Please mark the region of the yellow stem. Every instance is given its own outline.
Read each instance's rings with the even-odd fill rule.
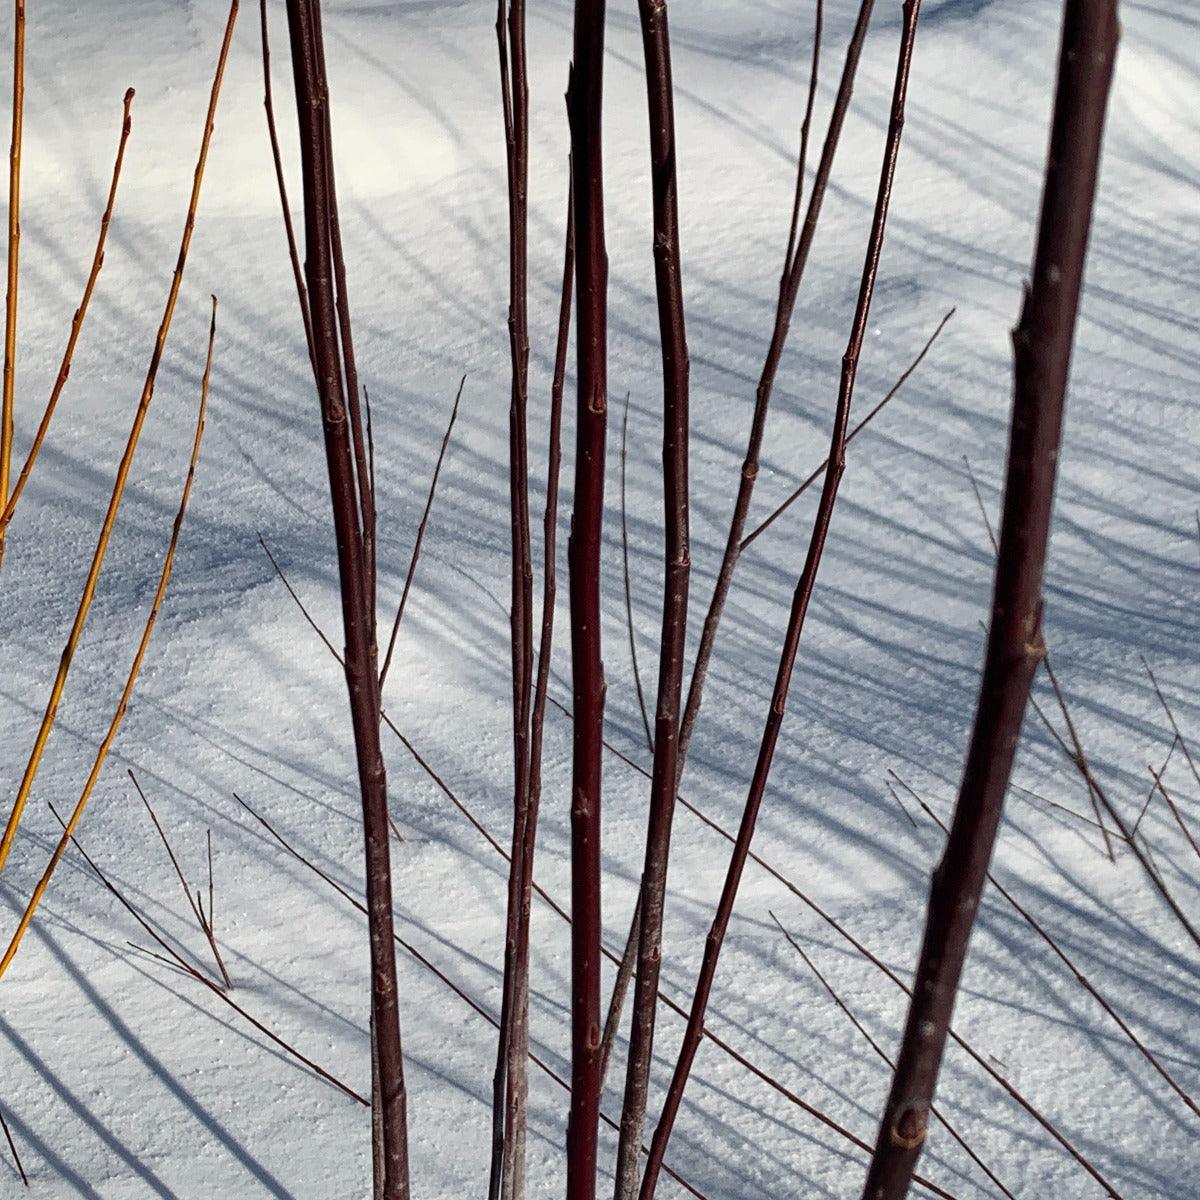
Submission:
[[[53,874],[79,824],[122,722],[147,650],[170,579],[179,538],[193,483],[204,430],[215,337],[217,301],[215,295],[212,299],[212,313],[196,428],[188,469],[157,589],[121,695],[108,729],[98,748],[89,776],[62,835],[40,880],[34,890],[0,963],[1,978],[15,956]]]
[[[44,441],[59,399],[68,379],[73,356],[99,275],[104,262],[106,239],[112,216],[126,145],[131,129],[130,110],[135,91],[130,87],[124,96],[124,112],[119,144],[106,206],[102,216],[94,256],[81,301],[73,316],[69,336],[54,385],[29,452],[6,504],[0,501],[0,546]]]
[[[7,502],[14,428],[14,386],[18,293],[18,275],[20,228],[20,172],[23,123],[25,20],[25,0],[15,0],[12,112],[12,129],[10,149],[7,279],[2,404],[0,415],[0,508]]]
[[[238,9],[238,0],[232,0],[211,94],[178,258],[148,371],[135,417],[116,476],[111,497],[77,611],[64,649],[39,730],[0,844],[0,873],[4,868],[54,723],[72,660],[83,630],[143,425],[152,399],[157,373],[176,306],[193,231],[203,176],[214,126],[215,114]]]

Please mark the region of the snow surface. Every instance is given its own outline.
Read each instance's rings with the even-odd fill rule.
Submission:
[[[362,1092],[369,1088],[365,925],[355,911],[274,845],[232,800],[236,789],[349,888],[360,886],[361,835],[342,677],[259,550],[260,530],[331,637],[339,623],[323,455],[265,135],[256,5],[243,3],[181,305],[97,600],[29,811],[0,889],[6,930],[13,925],[58,832],[44,802],[72,805],[108,719],[158,574],[190,442],[212,291],[222,299],[209,431],[168,602],[131,711],[81,830],[81,842],[153,920],[207,961],[204,945],[124,769],[139,772],[194,882],[203,883],[205,830],[216,846],[216,926],[242,1006]],[[885,791],[893,768],[946,814],[954,794],[975,696],[992,560],[961,458],[969,454],[989,508],[997,509],[1009,402],[1008,332],[1031,256],[1060,7],[1045,0],[926,0],[895,200],[857,393],[860,414],[883,392],[951,304],[959,312],[905,392],[853,446],[755,847],[901,971],[911,971],[938,832],[907,822]],[[469,377],[385,703],[395,722],[500,840],[509,837],[506,227],[493,6],[462,0],[326,0],[326,34],[359,366],[375,403],[383,604],[395,604],[454,387]],[[1196,11],[1183,0],[1128,0],[1076,358],[1048,583],[1047,635],[1092,761],[1125,815],[1135,815],[1171,739],[1137,655],[1146,654],[1200,749],[1195,650],[1200,133]],[[29,8],[17,454],[23,454],[50,385],[91,251],[127,85],[137,86],[132,139],[104,272],[49,444],[8,539],[0,620],[0,788],[13,795],[75,605],[147,360],[174,258],[226,5],[219,0],[44,0]],[[129,948],[144,935],[71,853],[0,989],[0,1100],[38,1197],[358,1197],[370,1190],[366,1112],[282,1054],[195,983]],[[672,6],[693,407],[694,612],[702,612],[719,555],[777,286],[811,39],[811,9],[774,0],[683,0]],[[1192,1198],[1200,1159],[1195,1120],[1023,923],[992,893],[985,898],[955,1023],[1130,1197]],[[1200,1091],[1197,954],[1126,853],[1110,865],[1092,831],[1029,793],[1084,811],[1088,799],[1069,762],[1030,720],[995,867],[1189,1090]],[[772,925],[775,910],[885,1047],[897,1044],[902,997],[770,876],[750,866],[720,969],[710,1024],[740,1051],[869,1140],[889,1076]],[[632,583],[643,675],[652,690],[660,581],[656,414],[659,392],[641,48],[633,4],[610,6],[606,125],[614,427],[629,390]],[[878,9],[772,412],[754,512],[763,514],[823,457],[875,185],[900,12],[887,0]],[[504,865],[393,738],[388,740],[399,932],[486,1006],[499,1008]],[[863,1157],[708,1045],[701,1050],[669,1159],[712,1199],[858,1195]],[[741,811],[813,497],[757,542],[739,568],[683,790],[729,827]],[[415,1196],[479,1196],[486,1173],[494,1031],[425,969],[399,954]],[[531,281],[535,512],[544,486],[545,413],[564,220],[569,3],[531,5],[532,147]],[[939,1096],[978,1152],[1020,1197],[1093,1197],[1101,1189],[971,1062],[950,1048]],[[671,871],[663,987],[686,1002],[726,861],[726,844],[681,810]],[[623,943],[639,868],[648,784],[611,756],[605,762],[606,938]],[[647,764],[626,648],[614,453],[605,552],[609,738]],[[532,1024],[537,1050],[561,1073],[568,1069],[568,943],[557,917],[535,905]],[[554,896],[567,897],[569,724],[550,710],[538,879]],[[531,1069],[530,1196],[560,1195],[565,1095]],[[1199,913],[1195,862],[1162,804],[1143,826],[1169,883]],[[960,1198],[996,1194],[958,1148],[935,1127],[922,1168]],[[855,5],[829,0],[817,130],[828,108]],[[282,5],[273,4],[277,102],[295,197],[298,183]],[[655,1113],[682,1024],[663,1011],[651,1108]],[[1167,777],[1195,828],[1200,798],[1177,754]],[[569,663],[559,640],[551,690],[569,699]],[[0,1146],[0,1194],[20,1191]],[[616,1112],[623,1072],[613,1071],[605,1107]]]

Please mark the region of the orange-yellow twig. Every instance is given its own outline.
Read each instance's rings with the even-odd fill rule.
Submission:
[[[18,289],[18,273],[20,230],[20,175],[23,117],[25,24],[25,0],[14,0],[14,35],[12,129],[10,148],[7,277],[2,403],[0,414],[0,508],[7,500],[11,463],[14,421],[13,407]],[[0,540],[0,555],[3,544]]]
[[[52,728],[71,663],[85,624],[142,428],[152,399],[157,375],[181,286],[214,125],[215,114],[238,9],[238,0],[232,0],[210,96],[202,139],[177,262],[137,411],[116,476],[111,497],[74,621],[65,646],[40,726],[0,844],[0,872],[4,868]]]
[[[68,379],[74,352],[81,333],[82,327],[105,258],[105,245],[114,207],[126,146],[131,130],[131,107],[135,90],[131,88],[125,93],[122,127],[106,207],[102,216],[94,256],[81,301],[73,316],[68,339],[53,388],[26,459],[6,503],[0,500],[0,545],[11,521],[19,498],[25,487],[46,435],[60,397]]]
[[[199,409],[189,465],[157,589],[121,695],[108,729],[98,748],[90,773],[63,833],[40,880],[36,886],[0,963],[0,978],[4,974],[15,955],[54,872],[79,824],[122,722],[148,647],[169,582],[184,518],[191,492],[203,436],[215,337],[217,300],[213,295],[206,362],[202,382]]]

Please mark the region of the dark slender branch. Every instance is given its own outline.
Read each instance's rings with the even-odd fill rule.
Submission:
[[[319,9],[313,0],[287,0],[301,146],[306,242],[306,279],[313,326],[317,387],[320,401],[337,547],[345,646],[345,667],[363,808],[371,965],[372,1044],[378,1067],[382,1179],[376,1200],[409,1200],[406,1104],[394,945],[386,778],[379,733],[381,707],[375,646],[371,539],[370,514],[367,473],[347,425],[347,403],[342,384],[342,352],[349,351],[345,334],[345,285],[333,232],[332,158]],[[351,424],[358,397],[352,396]]]
[[[734,1061],[787,1100],[865,1152],[871,1148],[815,1106],[811,1105],[705,1026],[703,1036]],[[507,861],[510,855],[390,718],[385,711],[383,721],[421,769],[496,853]],[[750,857],[825,921],[903,991],[907,986],[883,963],[769,863],[752,852]],[[952,1032],[963,1048],[1064,1145],[1071,1147],[986,1060]],[[342,659],[313,618],[265,544],[261,542],[280,579],[303,616],[336,660]],[[532,891],[564,922],[571,925],[572,915],[532,878],[532,871],[527,878]],[[731,843],[734,838],[681,795],[678,803]],[[269,824],[235,793],[235,797],[292,853],[309,865]],[[605,741],[604,748],[650,780],[652,774]],[[953,1200],[943,1189],[918,1175],[913,1178],[930,1193]],[[684,1008],[660,990],[658,999],[680,1017],[687,1017]],[[612,964],[618,964],[618,957],[601,943],[601,952]],[[344,889],[313,865],[313,869],[349,899]],[[551,696],[548,701],[570,718],[570,712]],[[621,963],[635,959],[628,949]],[[678,1180],[666,1163],[662,1170]],[[602,1119],[614,1128],[618,1126],[602,1114]],[[396,942],[414,953],[397,935]],[[529,1058],[541,1065],[532,1053]]]
[[[268,833],[286,852],[324,881],[360,913],[367,914],[366,906],[319,866],[296,849],[269,821],[238,795],[234,792],[234,798]],[[499,1029],[499,1020],[399,934],[394,934],[395,943],[432,974],[470,1008],[495,1028]],[[531,1052],[527,1057],[552,1080],[565,1090],[569,1092],[569,1083],[535,1053]],[[691,1195],[706,1200],[705,1195],[667,1165],[665,1171]],[[601,1112],[600,1117],[612,1130],[618,1128],[615,1121]],[[493,846],[503,854],[503,850],[497,842]],[[569,916],[563,911],[562,916],[569,921]],[[943,1192],[934,1193],[946,1196]]]
[[[771,339],[758,384],[750,432],[726,544],[693,668],[681,725],[679,758],[682,769],[703,698],[703,691],[719,625],[730,590],[757,477],[767,415],[775,381],[784,350],[798,291],[806,266],[836,154],[875,0],[861,0],[857,21],[848,44],[844,66],[801,231],[790,264],[785,263],[786,283],[781,287]]]
[[[862,958],[873,966],[904,994],[911,996],[911,988],[893,969],[773,864],[751,849],[748,857],[823,921]],[[949,1037],[1090,1174],[1112,1196],[1115,1192],[1098,1170],[993,1064],[990,1057],[978,1051],[951,1027]],[[686,798],[682,793],[677,796],[678,804],[731,845],[736,843],[735,835]],[[609,753],[648,780],[651,773],[609,741],[604,741],[604,747]],[[571,712],[552,697],[551,702],[570,720]],[[919,1176],[914,1175],[914,1180],[922,1182]]]
[[[1116,861],[1109,833],[1101,815],[1096,784],[1063,693],[1059,687],[1051,665],[1049,647],[1043,635],[1042,646],[1046,671],[1052,685],[1056,699],[1074,748],[1069,749],[1036,700],[1031,695],[1030,702],[1047,730],[1069,758],[1073,760],[1083,776],[1095,819],[1095,825],[1101,831],[1107,855],[1111,863]],[[994,554],[998,554],[999,544],[969,458],[964,454],[963,461],[978,508]],[[986,638],[987,626],[980,622]]]
[[[1155,783],[1151,783],[1147,797],[1130,831],[1130,836],[1136,838],[1140,825],[1148,810],[1157,789]],[[1179,740],[1176,735],[1171,743],[1162,765],[1156,775],[1162,775],[1169,765]]]
[[[1200,948],[1200,933],[1175,898],[1150,856],[1148,847],[1139,843],[1091,770],[1088,760],[1081,747],[1078,752],[1069,747],[1049,722],[1036,700],[1032,700],[1033,707],[1064,753],[1089,784],[1098,800],[1137,859],[1147,877],[1164,902],[1196,945]],[[1065,709],[1067,700],[1056,680],[1051,677],[1060,706]]]
[[[379,675],[379,687],[382,692],[392,660],[401,624],[420,555],[427,524],[434,500],[445,455],[452,435],[466,378],[464,373],[457,390],[448,424],[444,433],[414,543],[396,615],[394,619],[384,660]],[[367,412],[369,417],[370,409],[368,404]]]
[[[31,1186],[23,1166],[13,1138],[2,1108],[0,1108],[0,1128],[3,1132],[9,1148],[17,1171],[22,1182],[27,1189]]]
[[[577,402],[574,508],[568,545],[572,672],[575,720],[573,741],[571,811],[572,931],[571,1002],[571,1099],[567,1130],[567,1200],[595,1200],[598,1122],[600,1105],[601,775],[605,686],[601,647],[601,557],[607,426],[607,295],[608,265],[605,240],[601,134],[606,5],[604,0],[575,0],[573,55],[567,94],[576,232]]]
[[[350,423],[355,488],[360,512],[364,583],[372,668],[377,671],[376,619],[376,513],[365,439],[365,429],[352,331],[337,191],[330,104],[320,7],[320,0],[310,0],[313,16],[311,27],[315,75],[324,126],[323,143],[328,232],[334,282],[337,329],[344,383],[343,396]]]
[[[1130,1028],[1107,1000],[1076,965],[1057,941],[1012,895],[989,870],[986,878],[1009,905],[1041,938],[1077,981],[1101,1007],[1131,1043],[1196,1116],[1200,1116],[1200,1111],[1195,1102]],[[892,775],[916,801],[927,815],[946,833],[948,828],[919,794],[893,771]]]
[[[1156,772],[1151,765],[1149,769],[1156,788],[1166,802],[1177,824],[1195,853],[1200,857],[1200,847],[1187,825],[1174,801],[1166,789],[1162,781],[1162,772]]]
[[[169,963],[203,986],[246,1020],[270,1041],[307,1067],[315,1074],[350,1098],[365,1106],[369,1104],[365,1098],[278,1036],[231,998],[227,991],[190,965],[149,922],[111,881],[72,834],[70,840],[99,881],[167,955]],[[64,830],[68,827],[51,803],[50,810]]]
[[[1064,404],[1095,189],[1106,106],[1117,40],[1116,0],[1067,0],[1055,111],[1032,282],[1014,338],[1014,399],[1005,497],[988,644],[971,742],[945,851],[932,879],[925,933],[908,1018],[863,1195],[865,1200],[896,1200],[905,1195],[925,1138],[928,1116],[970,936],[996,836],[1032,679],[1043,653],[1041,589],[1049,532]]]
[[[507,1125],[513,1131],[511,1160],[515,1169],[505,1175],[515,1192],[523,1183],[529,1050],[530,922],[536,840],[542,785],[543,736],[553,640],[557,579],[557,528],[561,462],[561,425],[567,356],[569,349],[572,286],[574,274],[574,220],[571,190],[569,185],[566,222],[563,274],[550,402],[546,498],[543,516],[543,594],[536,678],[530,724],[528,797],[519,846],[514,845],[514,853],[519,854],[519,881],[513,971],[513,1003],[515,1015],[508,1066]]]
[[[787,941],[816,977],[830,997],[879,1058],[891,1069],[895,1066],[882,1048],[839,995],[821,971],[788,930],[782,924],[774,912],[769,912],[771,918]],[[984,1173],[1008,1200],[1016,1200],[1011,1192],[974,1151],[959,1132],[936,1106],[931,1106],[931,1112],[968,1156]]]
[[[662,468],[664,489],[663,598],[648,826],[640,893],[639,943],[630,1041],[618,1153],[614,1200],[633,1200],[637,1193],[639,1161],[653,1053],[669,853],[680,759],[679,735],[691,565],[689,523],[689,365],[682,278],[672,68],[667,8],[665,0],[638,0],[647,83],[653,214],[653,248],[663,380]],[[805,120],[800,169],[802,174],[811,106]]]
[[[1043,641],[1043,668],[1050,681],[1071,741],[1074,754],[1079,762],[1088,788],[1089,797],[1096,820],[1100,827],[1109,861],[1115,862],[1115,855],[1109,831],[1103,821],[1098,801],[1094,776],[1087,762],[1079,735],[1054,671],[1049,652]]]
[[[1200,771],[1192,757],[1188,746],[1179,727],[1172,710],[1164,695],[1148,662],[1143,655],[1142,660],[1144,668],[1151,682],[1157,697],[1167,717],[1175,736],[1198,786],[1200,786]]]
[[[197,922],[211,949],[225,988],[232,988],[232,982],[216,944],[210,925],[206,920],[202,910],[193,897],[190,887],[163,828],[156,814],[132,769],[128,769],[127,773],[136,791],[147,811],[165,849]]]
[[[273,101],[268,30],[267,0],[260,0],[260,20],[264,83],[264,105],[288,248],[311,366],[316,372],[316,361],[311,318],[302,266],[300,261],[278,137]]]
[[[511,602],[510,615],[512,668],[513,782],[512,855],[508,886],[501,1016],[493,1085],[492,1156],[489,1189],[490,1200],[523,1200],[525,1187],[525,1098],[527,1091],[527,1058],[516,1046],[515,1028],[524,1017],[517,999],[518,928],[523,886],[524,847],[529,816],[529,748],[533,669],[532,571],[528,465],[528,214],[529,104],[524,0],[498,0],[496,24],[505,140],[509,227],[509,296],[508,319],[511,371],[509,422],[509,479],[511,534]]]
[[[798,650],[845,467],[846,439],[858,362],[864,340],[882,249],[904,122],[904,110],[919,12],[919,0],[907,0],[903,8],[903,24],[882,166],[854,316],[843,359],[827,468],[803,571],[797,584],[754,772],[718,906],[708,937],[688,1025],[660,1119],[654,1135],[640,1194],[641,1200],[653,1200],[658,1168],[671,1135],[699,1042],[704,1016],[773,761]]]
[[[653,755],[654,742],[642,682],[636,645],[635,626],[633,615],[627,511],[627,445],[630,393],[626,392],[622,422],[620,470],[620,497],[623,576],[626,619],[633,679],[648,750]]]
[[[788,241],[780,281],[780,292],[784,292],[795,267],[795,252],[803,195],[812,119],[818,85],[824,14],[824,0],[816,0],[814,22],[812,53],[807,97],[804,115],[801,125],[796,180]]]
[[[947,324],[957,311],[953,306],[941,319],[916,356],[879,401],[848,433],[846,440],[848,446],[858,435],[900,391],[921,364]],[[828,465],[828,458],[806,477],[798,487],[762,521],[740,541],[738,554],[744,551],[800,498],[824,473]]]

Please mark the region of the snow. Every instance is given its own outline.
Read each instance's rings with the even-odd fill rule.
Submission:
[[[335,645],[340,623],[320,433],[266,141],[256,4],[239,21],[181,304],[97,599],[30,807],[0,888],[6,930],[14,924],[59,832],[44,802],[73,805],[117,695],[156,580],[190,446],[212,291],[221,298],[208,435],[168,600],[127,721],[81,828],[81,843],[142,910],[207,966],[207,950],[125,769],[139,774],[194,885],[206,885],[205,832],[216,849],[216,931],[243,1007],[358,1091],[369,1090],[365,924],[356,911],[279,848],[232,799],[236,790],[350,890],[360,888],[361,835],[341,672],[279,584],[255,537],[259,530]],[[951,304],[958,312],[905,390],[852,447],[755,847],[903,975],[912,969],[938,831],[906,821],[884,786],[891,768],[948,814],[969,729],[991,582],[991,554],[962,460],[968,455],[993,515],[1002,478],[1011,373],[1007,339],[1030,258],[1051,99],[1059,7],[1045,0],[926,0],[895,197],[855,406],[860,416],[898,376]],[[467,385],[385,700],[391,718],[500,841],[509,838],[506,214],[493,7],[460,1],[326,0],[326,32],[356,345],[376,417],[383,611],[397,602],[428,480],[460,375]],[[1200,382],[1196,16],[1182,0],[1128,1],[1075,361],[1047,590],[1047,638],[1091,761],[1123,814],[1135,816],[1172,739],[1138,656],[1153,664],[1187,736],[1197,739],[1195,386]],[[90,257],[127,85],[135,85],[134,125],[105,268],[49,442],[8,537],[0,612],[0,790],[14,795],[82,583],[172,271],[226,5],[148,0],[47,0],[29,8],[17,440],[22,456],[49,390]],[[38,1197],[364,1196],[371,1178],[367,1113],[271,1045],[196,983],[129,948],[144,933],[69,853],[0,992],[0,1100]],[[811,42],[811,9],[765,0],[700,0],[672,5],[693,408],[693,629],[711,590],[773,310]],[[1196,1120],[998,895],[986,895],[955,1023],[1130,1199],[1194,1195]],[[1190,1092],[1200,1090],[1196,953],[1127,852],[1110,864],[1092,831],[1029,793],[1089,812],[1080,778],[1031,716],[994,867]],[[744,882],[710,1009],[713,1030],[805,1098],[870,1141],[889,1075],[774,928],[774,910],[886,1050],[896,1047],[902,996],[772,877],[752,865]],[[613,434],[630,391],[629,507],[635,614],[643,677],[653,689],[661,567],[657,432],[658,380],[641,44],[632,4],[610,12],[606,116]],[[822,459],[873,198],[899,26],[899,5],[879,4],[773,406],[754,512],[761,517]],[[398,932],[491,1012],[499,1008],[505,865],[389,734]],[[707,1044],[700,1053],[668,1159],[711,1199],[858,1195],[863,1156]],[[726,616],[683,791],[729,828],[740,814],[813,506],[811,495],[744,556]],[[478,1195],[486,1175],[494,1030],[403,951],[399,955],[415,1195]],[[532,101],[531,274],[534,510],[545,489],[545,416],[561,266],[571,5],[555,0],[529,14]],[[1102,1192],[977,1066],[951,1048],[938,1096],[972,1146],[1017,1195],[1089,1197]],[[671,868],[662,986],[686,1004],[727,858],[725,842],[681,810]],[[605,762],[605,940],[622,946],[640,867],[648,783],[610,755]],[[610,458],[604,623],[609,739],[648,766],[626,649],[615,452]],[[532,1041],[560,1074],[568,1070],[568,943],[557,917],[535,905]],[[537,879],[555,897],[568,897],[569,724],[550,708]],[[531,1068],[530,1196],[560,1195],[566,1096]],[[1159,802],[1143,826],[1171,888],[1197,914],[1196,863]],[[960,1198],[996,1193],[936,1126],[921,1169]],[[275,90],[294,201],[299,187],[283,7],[272,5]],[[855,8],[829,0],[816,131],[822,130]],[[655,1114],[683,1024],[662,1012],[650,1104]],[[1198,793],[1177,751],[1166,780],[1195,828]],[[552,695],[570,700],[566,637],[555,643]],[[564,444],[563,547],[573,445]],[[612,1071],[605,1109],[617,1112],[623,1071]],[[0,1193],[19,1188],[0,1147]],[[602,1129],[602,1166],[610,1170],[615,1140]]]

